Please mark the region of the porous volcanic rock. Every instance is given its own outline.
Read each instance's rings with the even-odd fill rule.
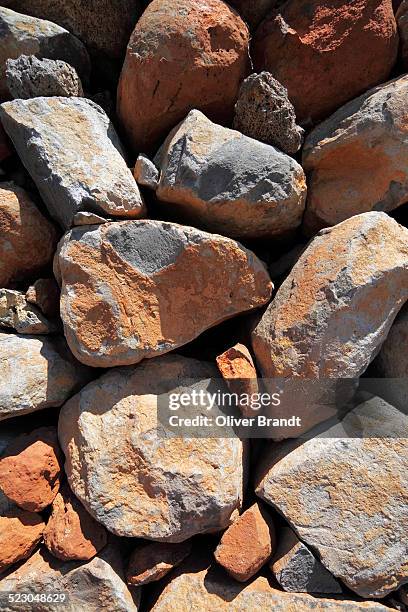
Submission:
[[[319,0],[289,0],[270,14],[260,26],[253,41],[252,54],[256,71],[268,70],[283,85],[288,89],[289,98],[294,105],[299,123],[305,123],[322,119],[341,105],[371,87],[386,80],[396,60],[398,47],[398,35],[391,0],[360,0],[351,3],[347,0],[334,0],[329,3],[323,3]]]
[[[252,30],[255,30],[256,28],[266,15],[273,9],[278,0],[230,0],[229,4],[231,4],[240,14],[248,24]]]
[[[408,0],[403,0],[398,9],[396,16],[397,23],[399,35],[400,45],[399,57],[402,67],[406,71],[408,68]]]
[[[40,311],[36,307],[29,304],[26,299],[24,293],[8,289],[0,289],[0,328],[10,328],[21,334],[47,334],[57,330],[57,326],[46,319]]]
[[[237,437],[219,438],[197,438],[179,437],[158,422],[158,407],[169,404],[164,394],[178,392],[177,389],[188,387],[192,379],[204,390],[208,388],[207,379],[218,376],[214,365],[175,355],[165,355],[130,368],[113,369],[88,386],[64,405],[59,417],[59,438],[66,457],[65,468],[71,488],[93,517],[115,534],[128,537],[138,537],[173,543],[181,542],[196,534],[222,530],[228,526],[241,506],[243,485],[243,444]]]
[[[408,170],[405,163],[408,153],[408,135],[406,127],[406,116],[408,112],[408,74],[370,91],[345,105],[312,131],[307,137],[303,151],[303,165],[309,177],[307,206],[305,217],[305,229],[308,234],[312,234],[322,227],[333,225],[354,215],[372,210],[390,211],[407,202],[408,196]]]
[[[271,291],[271,283],[263,263],[250,251],[230,239],[206,233],[192,228],[159,221],[146,220],[120,222],[74,229],[65,236],[60,249],[57,276],[62,276],[61,313],[68,345],[79,360],[89,365],[107,367],[130,364],[162,354],[189,342],[208,328],[239,313],[261,306],[268,301]]]
[[[174,544],[155,542],[149,542],[137,547],[133,552],[130,558],[126,575],[128,584],[135,586],[147,584],[161,579],[182,562],[191,553],[191,541],[187,541]]]
[[[152,0],[138,22],[130,39],[119,83],[117,108],[119,117],[136,153],[152,151],[174,126],[193,108],[201,109],[210,119],[223,123],[230,120],[238,93],[240,83],[247,74],[249,66],[249,33],[247,27],[236,12],[221,0],[174,0],[170,3],[165,0]]]
[[[242,401],[237,404],[244,416],[253,416],[253,410],[249,404],[250,398],[259,391],[258,387],[257,374],[251,354],[245,345],[238,343],[221,354],[216,359],[217,366],[231,393],[236,393],[242,397]]]
[[[14,282],[23,280],[32,277],[51,264],[57,241],[57,236],[55,228],[41,213],[31,199],[27,192],[13,183],[0,183],[0,287],[9,287]]]
[[[193,110],[181,124],[171,132],[155,159],[155,163],[160,169],[160,179],[156,194],[159,200],[167,203],[163,209],[174,217],[178,214],[184,219],[207,230],[238,238],[269,238],[286,234],[300,225],[304,210],[306,194],[306,180],[302,167],[293,159],[273,147],[211,122],[199,111]]]
[[[18,508],[13,509],[4,513],[0,511],[0,572],[2,572],[10,566],[17,562],[29,557],[36,546],[41,540],[45,524],[42,518],[39,514],[25,511]]]
[[[22,55],[16,59],[7,60],[6,65],[6,78],[8,90],[13,98],[18,98],[25,99],[43,96],[83,96],[82,84],[75,69],[67,63],[60,60],[38,59],[34,55],[28,56]]]
[[[82,211],[89,211],[104,215],[136,218],[144,214],[144,205],[136,183],[126,164],[121,144],[109,119],[102,109],[92,102],[83,98],[41,97],[28,100],[16,100],[4,103],[0,108],[1,120],[18,153],[37,186],[50,213],[65,229],[71,227],[75,213]]]

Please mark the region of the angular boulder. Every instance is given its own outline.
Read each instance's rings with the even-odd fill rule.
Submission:
[[[41,540],[45,525],[41,515],[16,508],[12,510],[4,513],[0,511],[0,573],[19,561],[28,558],[37,545]]]
[[[296,229],[301,223],[306,199],[306,179],[301,166],[293,159],[273,147],[211,122],[199,111],[193,110],[181,124],[171,132],[155,159],[155,163],[160,169],[160,178],[156,194],[159,200],[166,203],[164,210],[174,218],[177,214],[193,224],[208,230],[236,238],[271,238],[285,234]]]
[[[67,340],[73,353],[81,362],[97,367],[107,367],[130,364],[168,352],[191,341],[207,329],[230,317],[263,305],[268,301],[271,291],[271,283],[264,265],[254,254],[230,239],[206,233],[193,228],[159,221],[148,220],[120,222],[74,229],[66,235],[61,245],[56,276],[62,275],[61,313]]]
[[[157,188],[159,180],[159,172],[154,164],[146,155],[140,154],[137,159],[135,164],[134,171],[134,177],[138,184],[155,190]]]
[[[57,330],[57,325],[47,320],[37,308],[28,303],[23,293],[8,289],[0,289],[0,328],[9,328],[21,334],[46,334],[51,333]]]
[[[75,213],[82,211],[96,212],[103,215],[136,218],[144,214],[144,205],[136,183],[124,159],[124,153],[117,135],[109,119],[102,109],[92,102],[83,98],[41,97],[27,100],[16,100],[2,104],[0,108],[0,116],[3,124],[25,166],[34,180],[51,215],[65,229],[71,227]]]
[[[191,553],[191,541],[187,541],[174,544],[155,542],[146,543],[136,548],[131,555],[127,571],[127,583],[133,586],[139,586],[160,580],[183,561]]]
[[[224,352],[216,358],[217,366],[231,393],[235,393],[248,399],[259,391],[256,371],[251,354],[245,345],[238,343]],[[244,416],[253,416],[253,411],[248,402],[243,401],[237,404]]]
[[[60,60],[38,59],[34,56],[21,55],[16,59],[7,60],[6,65],[6,78],[8,90],[13,98],[26,99],[43,96],[83,96],[82,84],[78,75],[75,69],[67,63]]]

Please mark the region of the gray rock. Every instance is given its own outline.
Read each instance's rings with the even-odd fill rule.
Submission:
[[[74,226],[95,225],[106,223],[112,219],[105,218],[90,212],[79,212],[74,215],[73,224]]]
[[[59,325],[46,319],[40,310],[28,303],[24,294],[18,291],[6,289],[0,289],[0,327],[10,328],[21,334],[48,334],[57,331]]]
[[[235,113],[233,127],[237,130],[250,137],[276,147],[289,155],[293,155],[302,147],[304,130],[296,124],[296,117],[295,110],[288,97],[287,89],[282,85],[268,72],[264,71],[258,74],[254,73],[245,79],[241,86],[238,99],[235,108]]]
[[[295,229],[300,225],[305,205],[306,181],[302,168],[296,161],[272,147],[209,121],[200,111],[192,110],[181,124],[171,132],[155,159],[155,164],[161,171],[159,183],[156,194],[160,201],[168,203],[165,207],[166,212],[174,217],[178,215],[207,230],[237,238],[269,238],[281,235]]]
[[[136,183],[125,162],[122,147],[111,122],[102,109],[92,102],[83,98],[41,97],[28,100],[16,100],[2,104],[0,108],[0,118],[18,153],[37,186],[50,213],[65,229],[71,227],[76,212],[87,211],[104,215],[136,218],[144,214],[144,205]]]
[[[140,154],[137,159],[135,164],[134,173],[134,177],[138,184],[149,188],[154,190],[157,188],[159,180],[159,172],[155,165],[148,157],[143,154]]]
[[[6,79],[9,92],[13,98],[26,99],[43,96],[83,96],[83,91],[81,82],[75,69],[67,63],[60,60],[38,59],[34,56],[21,55],[19,58],[6,60]]]

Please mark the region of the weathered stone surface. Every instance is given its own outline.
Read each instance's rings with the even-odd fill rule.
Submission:
[[[119,553],[116,549],[106,548],[102,553],[87,563],[62,562],[54,558],[45,550],[39,550],[25,563],[0,581],[0,593],[9,592],[23,592],[32,594],[43,593],[63,593],[67,594],[67,600],[62,604],[42,603],[40,608],[38,602],[28,602],[24,604],[24,612],[56,612],[62,609],[67,612],[125,612],[137,612],[140,600],[140,592],[137,588],[133,599],[124,581]],[[21,612],[21,603],[9,603],[1,609],[5,612]]]
[[[56,245],[57,239],[55,228],[51,224],[40,212],[25,191],[12,183],[0,183],[0,287],[7,287],[17,280],[21,281],[40,272],[45,267],[51,264]]]
[[[10,566],[17,562],[29,557],[41,539],[45,524],[42,518],[39,514],[29,512],[16,508],[14,510],[4,513],[0,512],[0,572],[2,572]]]
[[[408,552],[405,534],[408,517],[408,440],[406,436],[408,429],[408,417],[379,398],[375,397],[353,408],[340,424],[322,434],[301,444],[290,442],[270,447],[259,470],[256,492],[263,499],[274,506],[290,523],[300,538],[317,552],[321,561],[329,571],[362,597],[382,597],[408,581]]]
[[[71,227],[76,212],[89,211],[97,214],[135,218],[144,214],[144,205],[135,181],[125,162],[122,147],[112,124],[102,109],[92,102],[83,98],[41,97],[28,100],[15,100],[1,105],[0,114],[3,125],[23,162],[36,184],[51,215],[65,228]]]
[[[166,211],[174,216],[178,213],[206,229],[233,237],[249,238],[272,237],[284,234],[300,225],[305,205],[306,191],[306,179],[301,166],[293,159],[270,146],[247,137],[238,132],[212,123],[201,112],[194,110],[187,117],[169,136],[155,159],[156,164],[161,170],[159,184],[156,194],[159,200],[167,202]]]
[[[271,291],[271,284],[264,265],[254,254],[230,239],[171,223],[148,220],[106,224],[87,228],[75,228],[64,237],[59,255],[59,269],[62,279],[61,314],[68,343],[73,353],[85,364],[106,367],[130,364],[165,353],[191,341],[208,328],[239,313],[261,306],[268,301]]]
[[[255,30],[264,17],[273,9],[276,3],[276,0],[231,0],[229,3],[236,9],[248,24],[252,30]]]
[[[144,544],[136,548],[131,555],[127,571],[127,580],[128,584],[136,586],[150,583],[161,579],[182,562],[191,553],[191,542],[189,541],[173,544],[154,542]]]
[[[154,164],[146,155],[140,154],[137,159],[135,164],[134,171],[134,177],[138,184],[155,190],[157,188],[159,180],[159,172]]]
[[[270,567],[274,576],[278,582],[285,591],[299,593],[334,594],[343,592],[342,586],[314,555],[304,543],[300,541],[294,532],[289,528],[284,528],[279,532],[278,547],[275,554],[270,563]]]
[[[245,582],[254,576],[269,559],[276,546],[276,539],[274,527],[271,519],[260,505],[255,503],[238,518],[224,533],[214,555],[216,560],[232,577],[241,582]]]
[[[73,66],[86,84],[89,77],[90,65],[88,54],[85,47],[78,38],[59,26],[43,19],[38,19],[21,14],[0,6],[0,100],[8,97],[9,93],[5,76],[6,60],[17,58],[21,55],[34,55],[41,58],[58,59],[62,60]]]
[[[29,304],[26,299],[24,294],[18,291],[7,289],[0,289],[0,328],[10,328],[21,334],[46,334],[51,333],[57,330],[57,325],[50,321],[48,321],[36,307]]]
[[[79,212],[75,214],[73,221],[73,225],[76,226],[92,225],[105,223],[111,220],[100,216],[90,212]]]
[[[227,527],[241,505],[243,481],[243,445],[237,437],[200,439],[176,437],[157,422],[157,395],[174,392],[181,386],[188,386],[192,378],[200,380],[206,389],[205,379],[218,376],[214,365],[175,355],[167,355],[150,361],[145,361],[136,367],[111,370],[67,402],[61,411],[59,423],[59,438],[66,457],[65,467],[71,488],[93,516],[115,534],[130,537],[141,537],[158,541],[176,543],[185,540],[198,533],[212,532]]]
[[[28,302],[35,305],[48,317],[53,318],[59,314],[59,305],[60,291],[56,281],[52,278],[46,278],[42,279],[37,279],[28,289],[25,296],[27,301]]]
[[[353,215],[372,210],[390,211],[405,203],[408,197],[408,171],[405,163],[408,153],[408,135],[406,127],[406,117],[408,110],[408,74],[370,91],[341,108],[308,135],[303,152],[303,166],[309,175],[307,208],[305,218],[305,228],[308,233],[314,233],[322,227],[336,224]]]
[[[400,43],[399,51],[401,64],[403,69],[406,70],[408,69],[408,0],[403,0],[398,9],[396,16],[397,23]]]
[[[72,493],[67,485],[63,484],[52,503],[51,514],[44,532],[44,543],[53,556],[65,561],[74,560],[91,560],[107,543],[107,534],[105,528],[94,520]]]
[[[276,11],[271,13],[258,29],[253,44],[252,54],[256,71],[267,70],[288,89],[289,98],[294,105],[298,120],[302,123],[321,119],[349,100],[371,87],[386,80],[390,73],[397,55],[398,39],[391,0],[365,0],[351,3],[347,0],[334,0],[324,5],[318,0],[288,0]]]
[[[163,0],[152,0],[138,22],[130,39],[118,89],[118,115],[136,152],[153,150],[174,126],[193,108],[198,108],[215,121],[225,122],[230,120],[241,80],[246,76],[249,66],[248,44],[249,40],[248,29],[237,13],[221,0],[174,0],[170,3]]]
[[[22,55],[16,59],[7,60],[6,65],[6,79],[8,90],[13,98],[17,98],[26,99],[43,96],[83,96],[82,84],[78,75],[75,69],[67,63],[60,60],[38,59],[34,56]]]
[[[235,108],[234,125],[235,129],[250,137],[276,147],[289,155],[294,155],[302,145],[304,130],[296,124],[296,117],[294,107],[288,98],[287,91],[270,73],[264,71],[259,74],[254,73],[244,80],[241,86],[238,99]]]
[[[251,354],[245,345],[238,343],[224,352],[216,358],[217,366],[231,393],[236,393],[240,396],[251,396],[259,391],[258,387],[257,374]],[[253,410],[246,402],[241,402],[239,407],[244,416],[253,416]]]
[[[372,212],[356,216],[332,228],[324,230],[312,241],[296,263],[252,334],[253,348],[258,364],[264,377],[351,378],[360,376],[375,356],[386,336],[396,315],[408,296],[408,231],[384,213]]]
[[[57,337],[49,338],[45,336],[22,336],[0,332],[0,351],[2,359],[0,361],[0,420],[17,416],[43,409],[60,406],[74,393],[90,380],[93,372],[76,361],[70,353],[63,339]]]

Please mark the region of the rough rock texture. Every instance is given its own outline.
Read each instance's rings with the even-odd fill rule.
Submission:
[[[123,158],[124,154],[120,142],[110,121],[102,109],[92,102],[83,98],[41,97],[28,100],[16,100],[5,103],[0,107],[0,116],[4,127],[11,139],[23,162],[36,184],[51,215],[65,228],[69,228],[76,213],[85,210],[107,215],[136,218],[144,214],[144,206],[136,183]]]
[[[384,213],[373,212],[356,216],[332,228],[324,230],[310,243],[282,285],[252,334],[253,348],[259,366],[264,377],[343,378],[360,376],[375,356],[386,336],[396,315],[408,296],[408,231]]]
[[[300,226],[305,205],[306,191],[306,179],[301,166],[293,159],[270,146],[247,137],[236,131],[225,128],[211,122],[199,111],[193,110],[187,117],[168,137],[155,159],[156,164],[161,170],[159,184],[156,194],[159,200],[168,203],[165,207],[166,212],[174,216],[178,213],[195,225],[236,238],[276,237]]]
[[[49,338],[45,336],[22,336],[0,332],[0,353],[2,358],[0,362],[0,420],[22,415],[42,409],[61,406],[68,398],[90,380],[92,372],[74,359],[67,348],[65,341],[61,337]]]
[[[82,84],[78,75],[75,69],[67,63],[60,60],[38,59],[34,55],[29,56],[21,55],[20,58],[7,60],[6,65],[6,78],[8,90],[13,98],[27,99],[42,96],[83,96]]]
[[[237,13],[221,0],[174,0],[170,3],[163,0],[152,0],[139,21],[131,37],[118,88],[118,115],[136,152],[153,150],[174,126],[193,108],[200,109],[213,120],[221,122],[229,121],[238,93],[240,82],[247,74],[249,66],[248,44],[249,40],[248,29]]]
[[[255,30],[264,17],[273,9],[277,1],[278,0],[230,0],[229,4],[234,7],[248,24],[252,30]]]
[[[43,278],[35,281],[34,284],[29,287],[26,293],[26,301],[33,304],[39,308],[45,316],[52,318],[59,314],[59,305],[60,291],[56,281],[52,278]]]
[[[88,81],[90,68],[89,58],[86,49],[80,40],[63,28],[49,21],[35,18],[15,12],[7,8],[0,7],[0,100],[7,98],[9,94],[5,76],[6,60],[17,58],[21,55],[34,55],[41,58],[58,59],[62,60],[73,66],[85,83]]]
[[[115,369],[105,374],[67,402],[61,411],[59,423],[59,438],[66,457],[65,468],[71,488],[87,509],[96,519],[117,535],[143,538],[175,543],[185,540],[196,534],[221,530],[228,526],[241,505],[243,482],[243,445],[237,437],[200,439],[177,437],[157,422],[157,395],[174,392],[181,386],[188,386],[190,379],[202,380],[218,376],[214,365],[175,355],[167,355],[131,368]]]
[[[29,512],[17,508],[6,513],[0,512],[0,572],[2,572],[10,566],[17,562],[29,557],[41,539],[45,525],[41,516],[37,514]]]
[[[53,323],[47,320],[37,308],[28,303],[23,293],[8,289],[0,289],[0,328],[10,328],[21,334],[47,334],[57,330],[57,326]]]
[[[324,226],[333,225],[353,215],[372,210],[391,211],[408,200],[408,172],[405,163],[408,153],[408,137],[406,125],[408,86],[408,76],[406,75],[370,91],[344,106],[308,135],[303,152],[303,166],[309,174],[307,208],[305,218],[306,232],[312,233]]]
[[[405,536],[408,517],[408,441],[407,437],[408,417],[379,398],[375,397],[353,408],[341,424],[302,444],[285,443],[279,447],[271,447],[259,469],[257,494],[277,509],[290,523],[300,538],[317,552],[321,561],[329,571],[362,597],[382,597],[408,581],[407,544]]]
[[[56,247],[57,237],[55,229],[52,225],[40,212],[32,201],[27,192],[12,183],[0,183],[0,287],[7,287],[16,281],[20,281],[33,276],[52,263],[53,255]]]
[[[244,80],[241,86],[238,99],[235,107],[234,128],[247,136],[274,146],[278,148],[289,155],[294,155],[300,148],[303,142],[304,129],[296,125],[296,116],[294,108],[288,97],[287,90],[269,73],[264,71],[259,74],[254,73]]]
[[[23,434],[17,437],[6,449],[0,460],[0,487],[7,497],[20,507],[31,512],[37,512],[42,510],[52,503],[59,489],[63,458],[58,442],[56,429],[52,427],[41,427],[28,434]]]
[[[270,567],[274,576],[280,585],[285,591],[298,593],[302,592],[314,594],[325,593],[331,594],[342,593],[343,590],[341,585],[313,554],[305,544],[301,542],[294,532],[289,528],[284,528],[279,533],[278,548],[270,563]]]
[[[245,582],[252,578],[264,564],[268,561],[276,546],[276,539],[274,527],[271,519],[265,510],[256,502],[238,518],[224,533],[214,555],[216,560],[232,577],[241,582]]]
[[[154,542],[144,544],[136,548],[133,552],[130,558],[126,576],[128,584],[135,586],[146,584],[159,580],[169,573],[172,569],[179,565],[191,552],[191,541],[181,542],[182,543],[173,544]]]
[[[400,59],[402,67],[405,71],[408,69],[408,0],[403,0],[398,9],[396,16],[397,23],[400,43]]]
[[[371,87],[386,80],[390,73],[397,55],[398,39],[391,0],[360,0],[353,2],[346,0],[335,0],[323,3],[319,0],[289,0],[262,23],[257,32],[253,44],[252,54],[256,71],[267,70],[288,89],[289,98],[295,107],[298,120],[303,123],[323,118],[344,103]]]
[[[157,188],[159,180],[159,172],[154,164],[146,155],[140,154],[137,159],[135,164],[134,171],[134,177],[138,184],[155,190]]]
[[[91,517],[69,489],[68,485],[64,484],[52,502],[51,514],[44,532],[44,542],[49,551],[56,557],[62,560],[88,560],[94,557],[107,543],[107,534],[104,528]]]
[[[23,592],[32,594],[43,593],[66,593],[67,601],[62,604],[42,603],[40,608],[38,602],[28,602],[24,604],[24,612],[55,612],[62,609],[66,612],[124,612],[137,612],[140,600],[140,590],[135,590],[133,599],[124,581],[119,553],[116,549],[106,549],[88,563],[63,562],[55,559],[45,550],[39,550],[25,563],[12,573],[0,581],[0,593],[9,592]],[[21,612],[21,603],[8,603],[1,609],[5,612]]]
[[[80,212],[75,214],[73,221],[73,225],[76,226],[92,225],[96,225],[107,222],[113,219],[102,217],[90,212]]]
[[[238,243],[220,236],[208,234],[195,229],[165,222],[147,220],[112,223],[86,228],[75,228],[65,236],[59,255],[59,272],[62,278],[61,311],[67,341],[73,353],[85,364],[106,367],[136,363],[142,359],[156,356],[174,349],[194,339],[206,329],[237,314],[263,305],[268,301],[271,291],[270,279],[261,261]]]
[[[238,343],[224,352],[216,358],[217,366],[231,393],[236,393],[245,397],[246,394],[250,396],[258,392],[258,387],[257,374],[251,354],[245,345]],[[241,411],[245,416],[253,416],[253,409],[243,402],[238,404]]]

